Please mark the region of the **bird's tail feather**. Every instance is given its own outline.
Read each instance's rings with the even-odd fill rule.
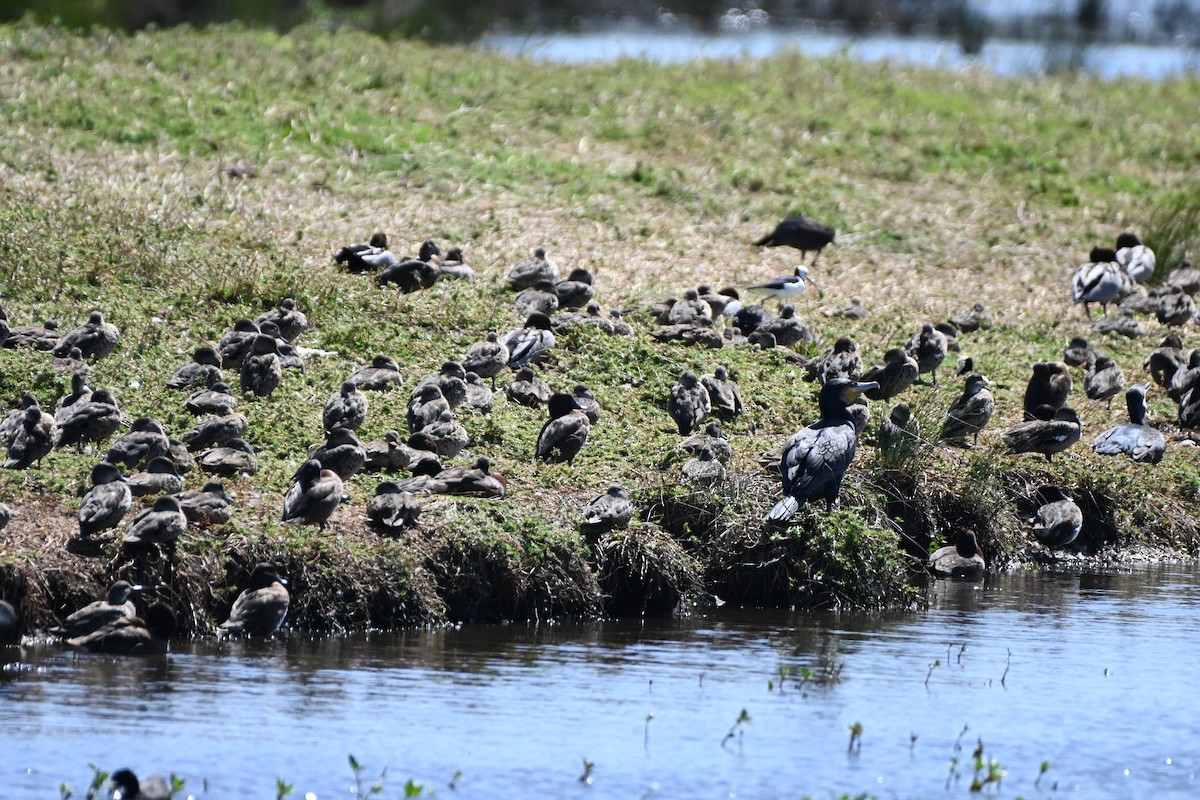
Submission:
[[[769,234],[753,242],[755,246],[766,246],[770,244],[772,240],[772,235]]]
[[[799,501],[794,497],[790,496],[786,496],[778,501],[765,518],[765,521],[769,523],[787,523],[799,509]]]

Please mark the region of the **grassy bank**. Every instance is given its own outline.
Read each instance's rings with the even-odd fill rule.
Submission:
[[[290,295],[314,325],[299,343],[337,353],[312,359],[268,400],[242,401],[261,470],[226,486],[238,495],[230,524],[188,533],[174,563],[74,556],[64,550],[95,455],[57,450],[36,469],[0,472],[0,495],[18,514],[0,537],[0,581],[36,627],[119,575],[150,582],[184,608],[189,631],[211,631],[255,560],[276,559],[292,578],[294,627],[322,630],[574,614],[662,612],[684,599],[716,595],[736,603],[857,607],[912,602],[906,574],[929,544],[971,524],[996,566],[1027,560],[1032,541],[1020,520],[1038,483],[1058,481],[1084,506],[1087,550],[1114,552],[1133,543],[1195,555],[1198,539],[1192,513],[1200,486],[1196,449],[1173,446],[1155,468],[1093,456],[1085,443],[1125,414],[1075,393],[1085,442],[1053,462],[1005,453],[998,432],[1017,421],[1031,363],[1060,357],[1064,342],[1089,326],[1069,298],[1070,276],[1092,246],[1130,228],[1177,259],[1197,243],[1170,227],[1162,211],[1200,203],[1197,80],[1104,82],[1080,76],[1017,79],[785,56],[764,61],[660,67],[632,61],[589,67],[544,66],[458,48],[387,42],[357,33],[299,29],[286,36],[234,27],[125,35],[0,27],[0,187],[0,291],[12,325],[56,319],[68,330],[98,307],[124,331],[119,351],[92,367],[93,386],[112,386],[128,416],[154,415],[176,436],[191,424],[180,395],[162,386],[195,347]],[[864,445],[832,518],[812,511],[782,534],[760,524],[779,489],[756,459],[815,418],[815,389],[780,355],[735,348],[712,351],[654,342],[648,312],[631,313],[638,337],[566,333],[540,372],[555,390],[587,382],[605,410],[574,466],[533,464],[533,442],[546,415],[498,399],[491,417],[458,412],[473,442],[455,464],[485,453],[508,479],[507,499],[427,498],[420,527],[388,540],[366,528],[364,508],[380,476],[357,475],[327,532],[278,524],[283,495],[306,450],[322,441],[320,409],[343,378],[381,352],[403,364],[404,389],[372,396],[363,442],[399,427],[414,383],[491,331],[519,325],[501,280],[510,265],[540,245],[563,267],[589,267],[604,308],[638,309],[700,283],[743,286],[789,271],[799,256],[749,246],[783,216],[800,210],[839,228],[797,309],[827,345],[849,333],[870,362],[929,322],[986,302],[997,324],[962,338],[963,350],[994,383],[998,414],[974,452],[924,446],[896,465]],[[682,368],[705,372],[728,363],[748,402],[743,416],[726,426],[735,454],[729,479],[712,491],[685,486],[665,397]],[[402,296],[334,268],[332,252],[382,229],[402,256],[427,237],[462,246],[479,279]],[[69,387],[38,352],[0,350],[0,400],[8,408],[29,388],[50,404]],[[633,489],[640,517],[628,530],[598,539],[580,534],[578,508],[615,480]],[[945,368],[939,387],[916,386],[903,396],[931,432],[962,386]],[[1134,379],[1163,332],[1151,319],[1147,340],[1093,338]],[[856,323],[820,313],[859,296],[872,315]],[[1155,390],[1151,418],[1175,439],[1173,404]]]

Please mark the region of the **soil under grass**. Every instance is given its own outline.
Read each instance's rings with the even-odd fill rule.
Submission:
[[[184,634],[211,633],[256,561],[276,560],[291,579],[293,628],[335,631],[482,620],[662,613],[712,599],[766,606],[877,607],[918,603],[922,555],[966,525],[975,530],[994,569],[1022,567],[1043,557],[1023,523],[1038,485],[1058,482],[1085,510],[1079,558],[1195,557],[1199,457],[1162,392],[1151,392],[1152,420],[1173,443],[1155,467],[1092,455],[1091,437],[1124,419],[1124,408],[1086,400],[1079,370],[1072,402],[1084,422],[1083,442],[1053,461],[1007,454],[998,433],[1018,420],[1032,362],[1058,358],[1071,335],[1088,335],[1134,379],[1166,330],[1150,319],[1146,339],[1103,338],[1070,302],[1069,278],[1091,248],[1130,228],[1174,261],[1196,252],[1199,81],[1105,82],[1083,76],[1001,79],[981,71],[951,72],[785,56],[759,61],[660,66],[634,61],[560,68],[461,48],[390,42],[346,30],[298,29],[285,36],[236,26],[123,34],[0,27],[0,292],[12,326],[56,319],[65,331],[98,308],[124,332],[119,351],[90,367],[93,387],[113,387],[128,417],[155,416],[176,436],[192,424],[181,395],[163,384],[199,344],[215,342],[234,322],[293,296],[314,327],[297,343],[334,353],[310,358],[270,399],[242,401],[261,470],[225,484],[237,496],[230,524],[190,530],[173,554],[79,556],[65,549],[96,452],[55,451],[36,469],[0,472],[0,497],[16,514],[0,537],[0,594],[20,607],[26,629],[45,628],[119,577],[135,578],[183,610]],[[425,497],[420,526],[388,538],[368,528],[364,509],[382,475],[358,474],[326,531],[278,523],[283,494],[308,449],[321,442],[321,407],[348,374],[379,352],[397,357],[406,381],[397,391],[372,395],[363,441],[403,428],[406,402],[415,382],[489,332],[519,326],[502,279],[510,265],[540,245],[564,268],[589,267],[603,308],[628,309],[636,337],[567,332],[538,372],[556,391],[587,383],[604,410],[573,466],[534,464],[531,453],[545,414],[498,399],[490,417],[457,411],[472,440],[455,464],[486,454],[509,483],[505,499]],[[996,323],[959,341],[994,386],[998,412],[974,451],[923,445],[896,462],[869,444],[890,404],[878,404],[834,514],[808,507],[786,531],[762,525],[779,483],[757,460],[816,417],[816,387],[779,354],[744,348],[707,350],[653,340],[649,305],[701,283],[743,287],[791,270],[800,254],[750,246],[780,218],[800,210],[838,227],[796,309],[826,346],[850,334],[869,363],[920,329],[983,301]],[[704,373],[727,363],[747,400],[743,415],[725,426],[735,453],[725,482],[709,490],[686,485],[665,398],[681,369]],[[478,278],[404,296],[336,268],[331,254],[379,229],[402,257],[427,238],[462,247]],[[51,406],[69,387],[41,352],[0,350],[0,402],[11,408],[27,389]],[[579,508],[615,480],[632,489],[638,513],[629,529],[596,536],[581,532]],[[948,360],[937,384],[904,393],[930,439],[961,386]],[[859,322],[824,315],[858,296],[872,315]]]

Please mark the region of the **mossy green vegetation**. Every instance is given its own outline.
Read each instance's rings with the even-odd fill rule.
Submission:
[[[1157,467],[1095,457],[1085,447],[1098,430],[1123,420],[1123,410],[1073,397],[1084,423],[1083,443],[1051,462],[1005,454],[997,432],[1020,419],[1021,395],[1033,361],[1058,358],[1068,337],[1090,332],[1081,311],[1069,305],[1069,278],[1090,249],[1131,228],[1160,253],[1160,271],[1197,252],[1196,169],[1200,154],[1197,79],[1105,82],[1083,76],[1010,78],[785,55],[765,60],[660,66],[638,61],[567,67],[305,26],[285,34],[234,26],[124,34],[19,25],[0,28],[0,101],[8,122],[0,137],[0,294],[14,326],[55,319],[67,330],[97,307],[124,331],[119,351],[91,367],[92,385],[112,387],[128,417],[157,416],[175,436],[192,424],[180,394],[163,387],[176,367],[234,323],[292,296],[314,326],[297,344],[320,349],[269,398],[243,400],[260,471],[225,483],[238,497],[228,526],[189,533],[172,563],[125,565],[117,551],[85,560],[62,549],[96,454],[55,451],[37,469],[0,473],[0,494],[18,512],[0,549],[0,575],[40,624],[123,568],[175,576],[188,631],[210,631],[255,560],[276,560],[292,578],[292,626],[322,630],[569,615],[655,613],[714,595],[735,603],[870,608],[914,603],[908,578],[928,548],[970,524],[996,566],[1026,562],[1031,540],[1021,522],[1037,484],[1059,482],[1084,506],[1088,550],[1134,541],[1195,554],[1198,538],[1192,515],[1200,485],[1195,449],[1173,445]],[[327,532],[278,524],[282,495],[308,449],[322,442],[320,408],[354,368],[385,352],[402,364],[404,387],[372,396],[363,441],[399,428],[415,381],[487,334],[519,326],[502,275],[538,245],[561,265],[592,269],[601,305],[628,310],[639,335],[614,338],[593,330],[567,331],[538,371],[555,391],[587,383],[604,409],[575,465],[533,463],[533,445],[546,414],[498,399],[490,417],[457,412],[473,442],[455,464],[485,453],[509,483],[505,499],[427,498],[419,527],[391,539],[367,529],[363,512],[379,476],[356,475]],[[961,338],[962,349],[993,382],[998,412],[974,451],[936,447],[931,440],[961,385],[943,369],[939,386],[916,386],[904,394],[926,434],[918,447],[881,456],[869,442],[891,404],[878,403],[834,515],[807,508],[787,531],[762,527],[779,484],[756,460],[816,417],[815,388],[781,354],[737,347],[713,351],[651,340],[648,305],[701,283],[743,287],[791,270],[799,255],[750,247],[784,215],[801,211],[837,226],[838,240],[823,253],[797,309],[826,345],[851,334],[869,363],[920,328],[984,301],[997,324]],[[735,452],[726,480],[711,490],[686,486],[665,399],[681,369],[705,373],[725,363],[743,390],[745,413],[725,427]],[[406,296],[335,268],[333,252],[382,229],[402,256],[427,238],[462,246],[477,276]],[[52,404],[68,387],[40,352],[0,350],[0,402],[11,408],[26,389]],[[579,507],[615,480],[632,489],[639,513],[630,528],[590,540],[579,532]],[[1093,336],[1134,381],[1151,344]],[[1152,392],[1152,419],[1178,441],[1170,402]],[[858,296],[872,315],[858,322],[824,314]],[[74,588],[44,574],[74,574]]]

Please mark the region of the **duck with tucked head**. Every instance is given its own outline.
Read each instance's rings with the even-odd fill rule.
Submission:
[[[580,408],[572,395],[564,393],[556,393],[549,398],[548,407],[550,418],[543,426],[538,436],[535,455],[537,460],[548,463],[558,460],[572,464],[575,457],[586,442],[590,429],[590,422],[585,412]]]
[[[107,624],[90,634],[65,640],[69,646],[98,653],[122,655],[153,655],[166,653],[169,639],[177,625],[175,611],[168,605],[160,601],[151,605],[143,618],[120,618]]]
[[[1036,538],[1053,553],[1075,542],[1082,530],[1083,518],[1081,509],[1059,486],[1049,485],[1039,488],[1034,499],[1039,505],[1033,518],[1029,520],[1029,525]]]
[[[322,462],[315,459],[309,459],[302,464],[295,476],[295,482],[285,495],[282,518],[282,522],[296,521],[308,524],[317,524],[320,530],[325,530],[327,521],[341,503],[344,493],[343,480],[332,470],[322,468]]]
[[[1076,412],[1068,407],[1055,410],[1052,406],[1044,405],[1035,410],[1035,418],[1015,425],[1004,432],[1001,437],[1014,453],[1034,452],[1043,454],[1048,462],[1052,460],[1053,455],[1064,451],[1080,440],[1082,424]]]
[[[290,601],[290,596],[285,586],[286,581],[279,576],[277,568],[273,563],[257,563],[249,577],[249,584],[235,600],[227,620],[219,626],[218,635],[244,634],[254,637],[266,637],[276,632],[285,621]]]
[[[957,536],[954,544],[937,549],[930,556],[927,566],[936,577],[959,580],[976,581],[982,579],[986,565],[983,552],[978,543],[974,532],[964,529]]]

